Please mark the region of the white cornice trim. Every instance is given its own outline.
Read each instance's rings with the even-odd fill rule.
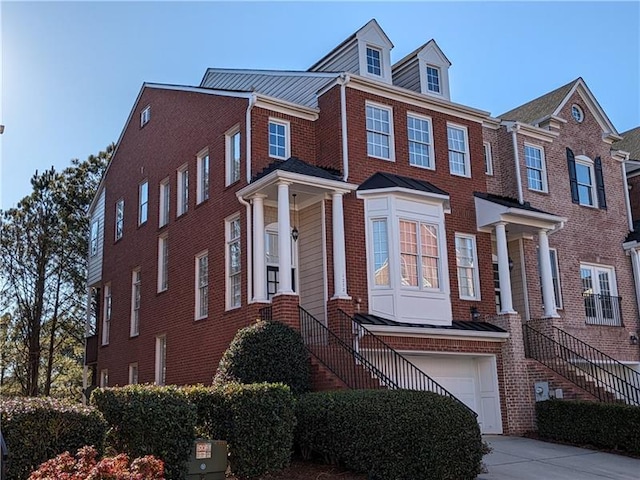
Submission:
[[[456,330],[430,328],[372,325],[366,325],[366,329],[373,333],[387,336],[400,337],[410,337],[427,338],[448,339],[477,341],[496,342],[505,342],[511,335],[507,332],[495,332]]]
[[[383,187],[385,188],[361,190],[356,192],[357,199],[364,199],[371,196],[376,196],[387,195],[391,193],[397,193],[409,196],[416,196],[440,203],[442,204],[446,213],[450,213],[450,196],[446,195],[399,187]]]
[[[332,180],[280,170],[275,170],[264,177],[244,187],[235,193],[238,198],[245,198],[259,192],[262,189],[279,180],[285,180],[294,183],[326,188],[329,190],[341,193],[346,194],[357,189],[358,185],[348,183],[336,180]]]
[[[478,123],[482,123],[485,119],[490,117],[489,112],[469,107],[459,104],[392,85],[387,84],[359,76],[352,73],[347,87],[373,94],[434,111],[454,116]]]
[[[186,92],[210,95],[233,97],[249,99],[253,92],[235,91],[214,89],[198,87],[164,84],[144,83],[142,89],[147,88],[167,90]]]
[[[502,121],[501,124],[505,126],[508,130],[516,129],[518,133],[528,137],[547,142],[553,142],[560,134],[560,132],[547,130],[528,124],[520,122],[506,121]]]
[[[319,115],[319,109],[304,106],[265,95],[257,94],[256,99],[255,107],[259,107],[264,109],[281,113],[310,121],[314,121],[318,119]]]
[[[487,117],[487,118],[483,120],[482,125],[483,127],[488,128],[493,130],[497,130],[499,129],[501,124],[501,120],[499,118],[491,117]]]

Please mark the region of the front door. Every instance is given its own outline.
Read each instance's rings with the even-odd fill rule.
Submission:
[[[269,300],[278,292],[279,280],[279,265],[278,240],[277,223],[267,226],[265,234],[265,255],[267,282],[267,297]],[[292,289],[295,293],[296,291],[296,252],[292,241],[292,252],[291,257],[293,265],[291,272],[291,281]]]

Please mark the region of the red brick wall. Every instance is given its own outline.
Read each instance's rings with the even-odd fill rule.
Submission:
[[[630,259],[621,247],[629,229],[624,194],[625,185],[622,176],[620,163],[611,158],[610,145],[602,140],[602,130],[594,116],[577,92],[569,100],[558,115],[568,121],[560,127],[558,137],[551,142],[536,140],[518,132],[518,143],[524,200],[530,202],[532,206],[569,219],[563,229],[549,236],[550,248],[557,248],[564,308],[558,312],[563,318],[555,324],[618,359],[638,361],[639,357],[638,347],[629,345],[629,331],[638,331],[638,317]],[[615,267],[618,295],[622,297],[622,312],[624,327],[607,327],[586,325],[580,273],[580,262],[596,263]],[[600,156],[602,160],[604,181],[606,192],[607,210],[586,207],[572,204],[565,147],[571,148],[575,155],[585,155],[592,159]],[[527,189],[526,168],[524,156],[524,141],[544,148],[547,172],[548,193],[540,193]],[[524,240],[526,270],[531,318],[543,317],[536,249],[539,242],[535,234],[532,240]],[[498,135],[497,159],[513,161],[513,148],[509,145],[511,134],[502,127]],[[511,191],[498,181],[489,181],[489,190],[493,193],[512,195]],[[571,116],[570,108],[577,103],[585,113],[584,121],[579,124]]]
[[[628,179],[628,183],[630,187],[629,192],[630,202],[631,206],[632,216],[634,222],[640,220],[640,175],[636,175]]]

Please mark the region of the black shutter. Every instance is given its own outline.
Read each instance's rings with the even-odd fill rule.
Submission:
[[[579,202],[578,186],[577,179],[575,160],[575,156],[571,149],[567,147],[566,149],[568,169],[570,182],[570,187],[572,202],[578,204]]]
[[[596,157],[594,162],[595,178],[597,193],[598,201],[598,205],[600,209],[607,209],[605,192],[605,188],[603,178],[602,165],[601,156]]]

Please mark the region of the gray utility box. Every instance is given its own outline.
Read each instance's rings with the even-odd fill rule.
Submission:
[[[188,464],[188,469],[187,480],[225,480],[225,473],[227,469],[227,442],[219,440],[195,439],[193,444]]]

